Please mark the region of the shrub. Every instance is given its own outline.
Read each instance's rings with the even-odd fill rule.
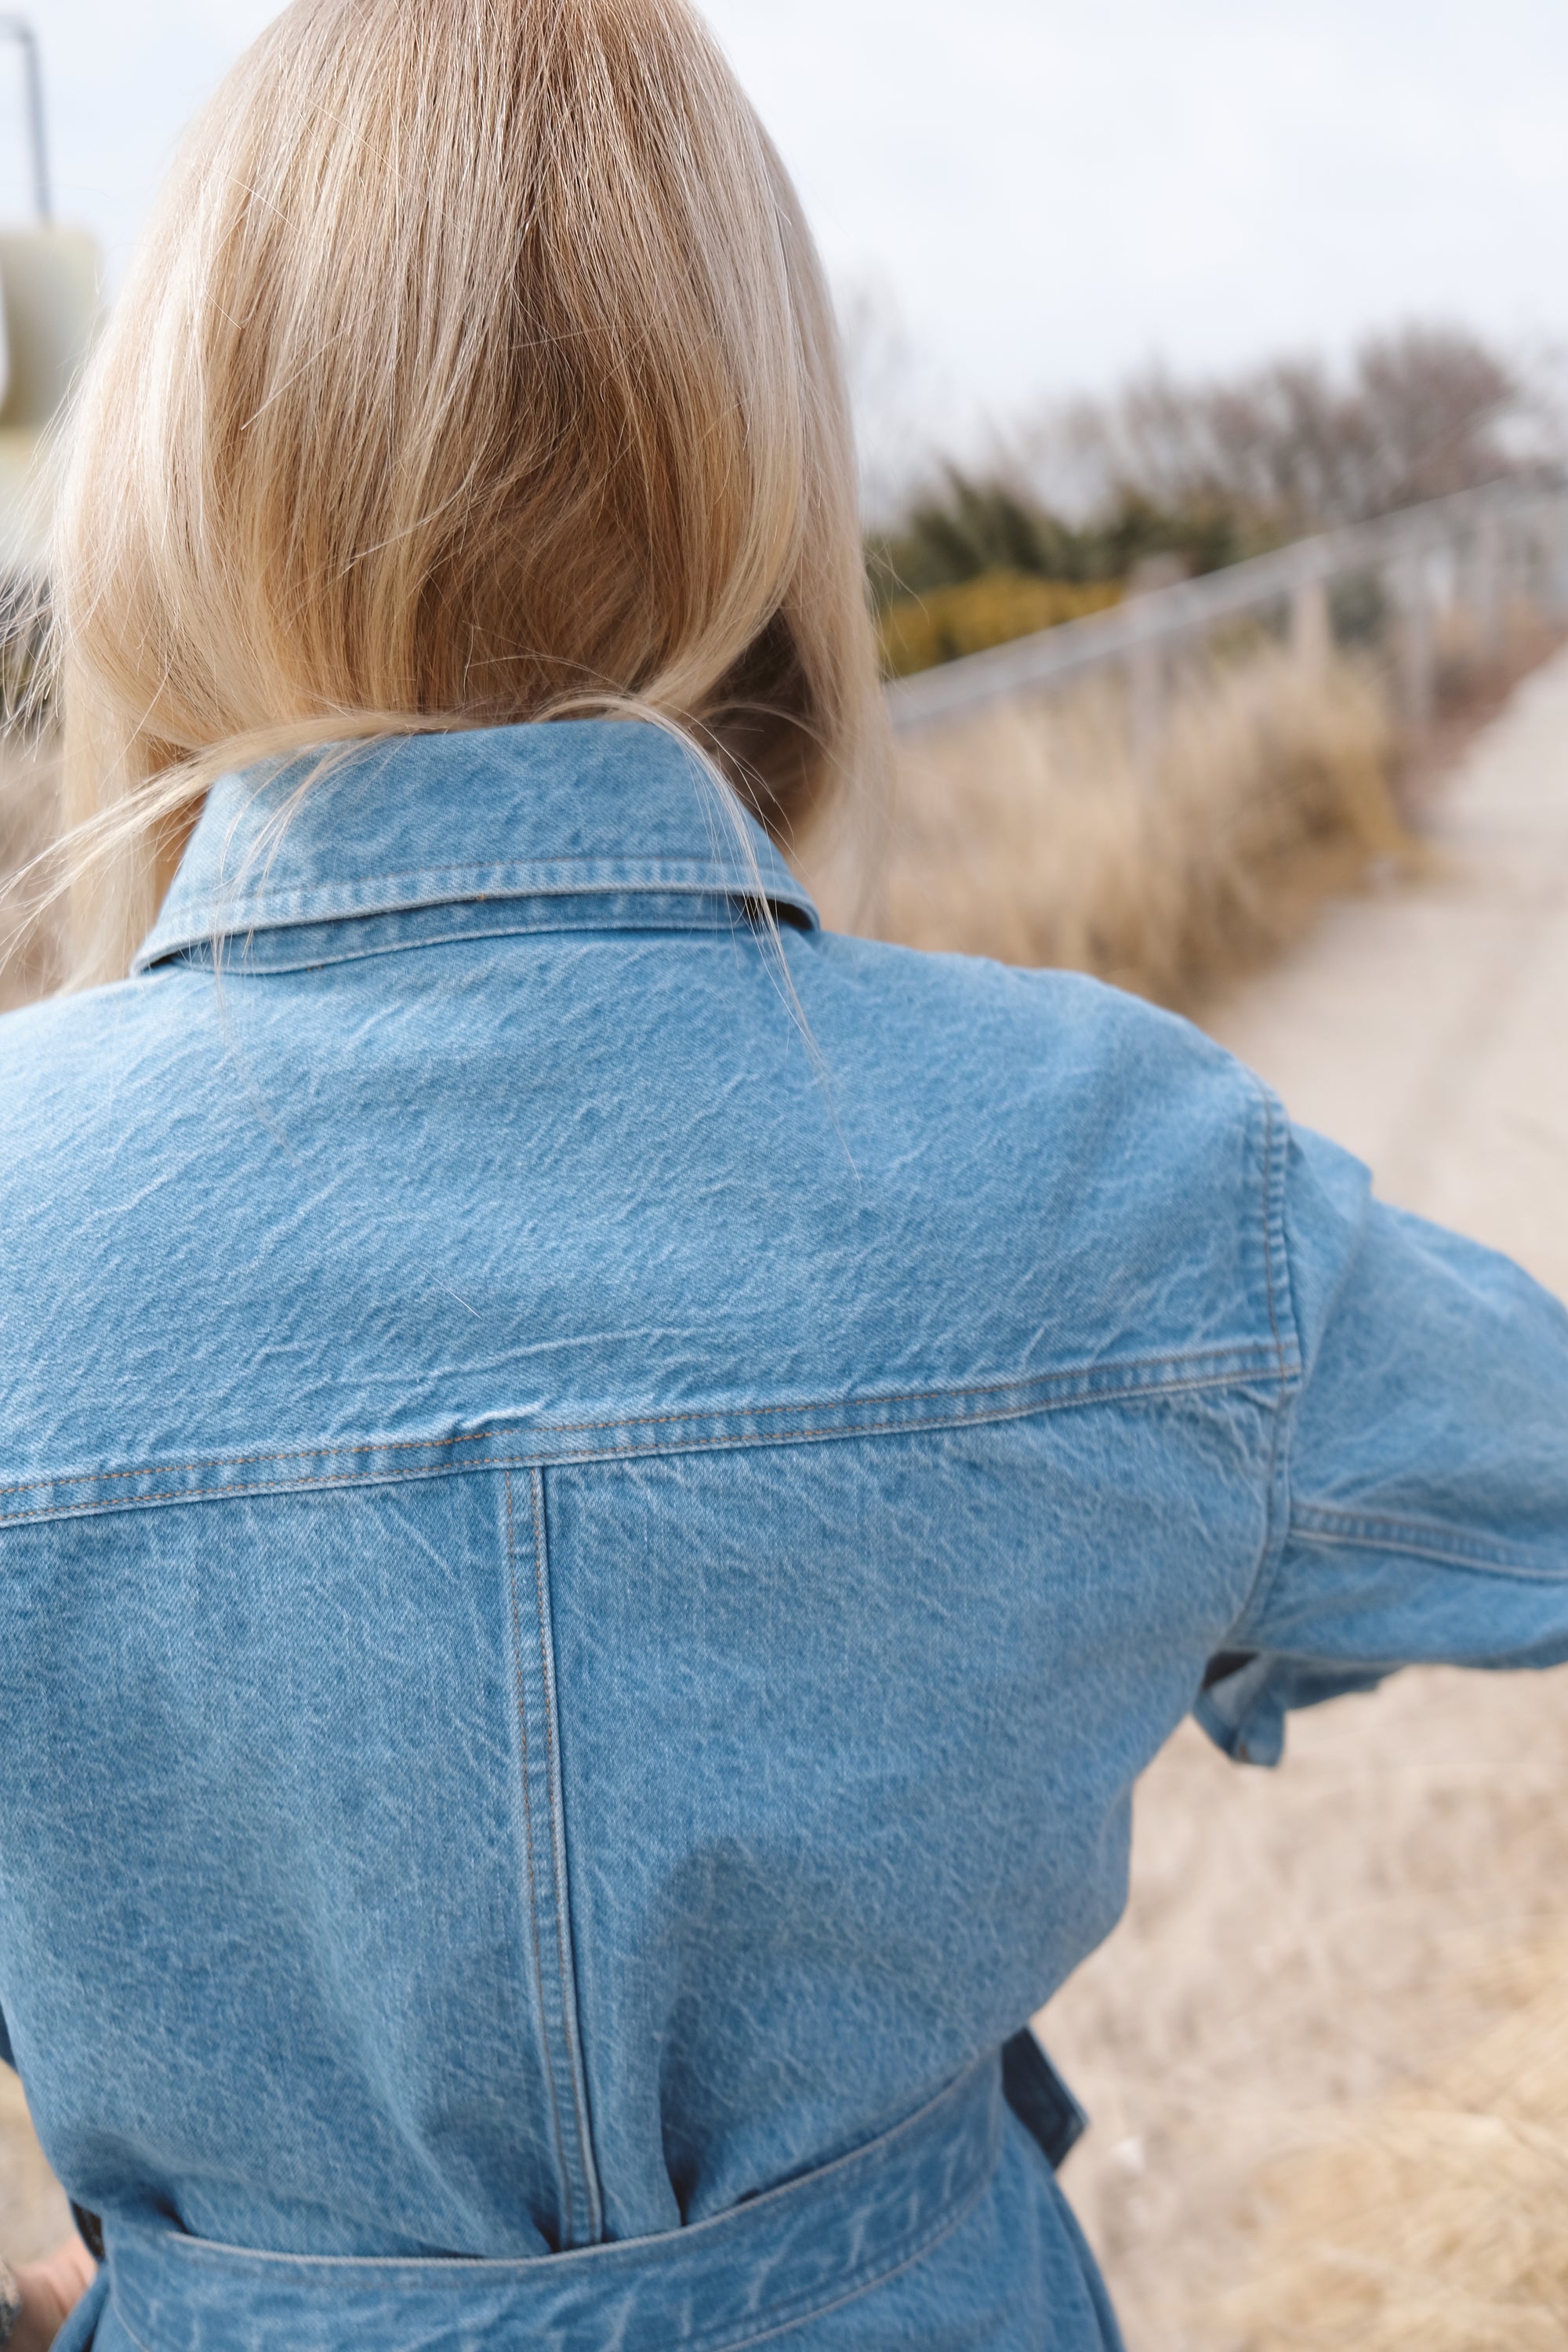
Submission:
[[[942,487],[914,501],[896,525],[868,541],[868,567],[873,599],[878,608],[998,572],[1071,584],[1120,581],[1139,562],[1151,555],[1174,555],[1187,572],[1208,572],[1270,543],[1221,499],[1203,499],[1163,506],[1134,486],[1122,487],[1090,522],[1073,527],[1017,485],[999,477],[977,481],[949,467]]]
[[[1045,580],[1010,570],[997,570],[953,585],[893,602],[884,607],[877,619],[884,671],[890,677],[903,677],[1107,608],[1120,599],[1121,585],[1114,582],[1074,583]]]
[[[911,494],[867,544],[872,599],[879,611],[996,573],[1074,584],[1122,579],[1150,556],[1174,556],[1187,572],[1205,573],[1293,538],[1503,478],[1562,455],[1563,434],[1516,368],[1465,331],[1415,326],[1367,341],[1340,372],[1312,359],[1280,359],[1216,382],[1185,382],[1153,370],[1108,396],[1050,408],[1013,435],[1012,453],[978,476],[950,464]]]

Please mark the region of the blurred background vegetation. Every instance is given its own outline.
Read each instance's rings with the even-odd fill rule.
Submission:
[[[887,675],[902,676],[1105,607],[1158,563],[1164,578],[1201,574],[1334,525],[1355,522],[1557,461],[1564,446],[1552,385],[1463,328],[1414,325],[1365,341],[1340,371],[1315,358],[1281,358],[1229,378],[1191,382],[1152,371],[1103,398],[1077,400],[1026,419],[967,464],[929,453],[915,461],[894,491],[877,481],[866,557]],[[865,373],[871,327],[851,321],[851,367]]]
[[[1043,693],[1026,690],[900,736],[885,796],[859,836],[821,845],[805,861],[831,921],[918,946],[1084,971],[1188,1011],[1303,934],[1325,899],[1419,865],[1426,782],[1561,633],[1555,615],[1513,583],[1492,639],[1447,588],[1430,609],[1431,714],[1415,722],[1400,685],[1410,625],[1386,577],[1374,566],[1337,579],[1327,594],[1321,646],[1299,642],[1284,614],[1237,620],[1138,679],[1126,666]],[[1046,406],[957,457],[899,436],[900,345],[885,323],[851,310],[847,340],[866,457],[867,569],[885,675],[894,680],[1106,610],[1123,597],[1230,565],[1301,539],[1489,485],[1561,478],[1568,437],[1552,373],[1458,327],[1413,323],[1368,338],[1342,362],[1288,356],[1202,382],[1152,370],[1101,396]],[[917,434],[920,394],[903,414]]]

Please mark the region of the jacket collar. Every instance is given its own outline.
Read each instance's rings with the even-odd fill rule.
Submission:
[[[311,783],[284,824],[281,812],[321,754],[223,777],[212,789],[159,917],[132,966],[134,972],[221,940],[372,920],[419,909],[487,908],[483,929],[509,927],[500,903],[512,902],[521,928],[593,921],[603,928],[642,927],[658,901],[659,924],[698,929],[733,919],[735,901],[759,898],[812,929],[819,925],[815,905],[764,832],[678,739],[649,722],[587,719],[405,737],[360,747]]]

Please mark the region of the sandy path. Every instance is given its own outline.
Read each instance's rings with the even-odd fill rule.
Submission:
[[[1233,2352],[1220,2307],[1226,2284],[1256,2263],[1264,2159],[1388,2087],[1427,2079],[1511,2002],[1526,1954],[1563,1939],[1568,1860],[1568,1675],[1489,1679],[1432,1671],[1299,1720],[1279,1774],[1230,1768],[1190,1726],[1172,1743],[1140,1793],[1131,1907],[1117,1935],[1056,2001],[1044,2022],[1058,2059],[1095,2116],[1095,2129],[1065,2176],[1116,2288],[1134,2352]],[[1446,786],[1433,817],[1434,870],[1420,883],[1334,906],[1299,951],[1212,1012],[1208,1026],[1277,1087],[1296,1118],[1331,1133],[1370,1161],[1384,1195],[1503,1247],[1568,1297],[1568,658],[1529,680]]]
[[[1320,2117],[1432,2069],[1510,2004],[1515,1958],[1563,1933],[1561,1889],[1568,1887],[1568,1675],[1508,1682],[1426,1674],[1300,1721],[1279,1775],[1237,1770],[1184,1731],[1152,1772],[1140,1803],[1132,1905],[1122,1928],[1051,2008],[1051,2045],[1096,2119],[1066,2179],[1113,2278],[1136,2352],[1237,2352],[1216,2311],[1222,2288],[1255,2260],[1261,2162]],[[1385,1193],[1504,1246],[1568,1296],[1568,1219],[1559,1213],[1568,1164],[1568,658],[1531,680],[1449,783],[1436,821],[1439,864],[1424,883],[1334,907],[1300,951],[1214,1013],[1210,1026],[1277,1085],[1296,1117],[1335,1134],[1371,1160]],[[29,2137],[12,2078],[0,2070],[0,2248],[25,2254],[58,2231],[63,2210]]]

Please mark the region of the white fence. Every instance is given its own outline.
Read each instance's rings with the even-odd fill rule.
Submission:
[[[1442,614],[1462,610],[1482,658],[1500,654],[1510,612],[1522,602],[1550,619],[1568,614],[1568,484],[1497,484],[1302,541],[1197,579],[1131,596],[1119,606],[892,683],[887,692],[893,726],[903,734],[959,719],[990,703],[1044,696],[1100,672],[1121,670],[1128,680],[1130,724],[1136,740],[1155,735],[1173,665],[1226,627],[1244,620],[1280,621],[1307,658],[1325,656],[1334,636],[1334,591],[1368,582],[1386,615],[1402,716],[1417,726],[1431,717],[1436,682],[1437,627]]]

